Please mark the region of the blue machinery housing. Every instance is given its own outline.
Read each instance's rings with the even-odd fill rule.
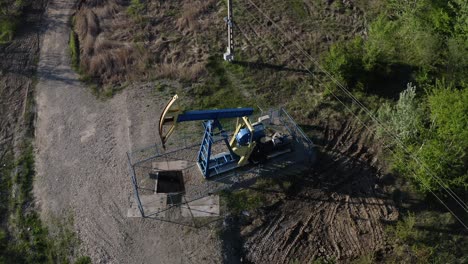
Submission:
[[[230,146],[227,133],[223,129],[219,120],[225,118],[235,118],[251,116],[254,110],[253,108],[233,108],[231,109],[209,110],[199,110],[187,111],[177,116],[176,123],[190,121],[204,120],[203,124],[205,129],[202,142],[200,148],[197,159],[197,163],[205,178],[219,174],[230,170],[236,168],[240,157],[235,154]],[[211,149],[213,143],[215,143],[214,135],[219,133],[228,148],[229,152],[225,152],[212,156]]]
[[[204,120],[218,120],[224,118],[233,118],[247,116],[252,116],[254,109],[252,108],[230,108],[232,109],[198,110],[186,111],[183,113],[178,115],[177,122],[191,121]]]

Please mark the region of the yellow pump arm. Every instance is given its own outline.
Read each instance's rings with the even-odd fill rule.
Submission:
[[[177,116],[180,114],[181,110],[179,107],[174,105],[174,104],[178,98],[178,95],[174,95],[173,97],[166,106],[163,111],[160,117],[159,124],[159,133],[163,148],[165,148],[165,144],[170,136],[174,131],[177,123],[176,120],[177,120]],[[165,127],[169,125],[169,128],[165,128]]]
[[[230,146],[234,153],[240,157],[240,158],[237,165],[242,166],[246,164],[254,148],[255,148],[256,142],[253,141],[254,129],[250,122],[248,118],[248,117],[243,116],[242,119],[244,122],[240,124],[238,123],[236,127],[236,129],[230,141]],[[236,139],[235,137],[244,126],[247,127],[250,132],[251,135],[248,146],[240,146],[236,144]]]

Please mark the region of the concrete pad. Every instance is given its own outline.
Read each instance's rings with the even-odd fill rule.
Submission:
[[[153,170],[157,171],[162,170],[181,170],[185,169],[189,167],[191,162],[184,160],[177,160],[175,161],[167,161],[157,162],[153,162],[152,165]]]
[[[212,195],[190,202],[186,204],[181,205],[181,213],[183,217],[197,217],[212,217],[219,216],[220,214],[219,199],[219,195]]]
[[[140,199],[145,215],[156,213],[163,210],[167,208],[167,194],[155,194],[153,195],[140,195]],[[135,197],[131,197],[131,204],[127,211],[127,217],[142,217],[137,204]],[[158,214],[158,217],[164,217],[164,212]]]
[[[127,209],[127,217],[131,218],[142,217],[142,216],[138,208],[136,207],[132,207]]]

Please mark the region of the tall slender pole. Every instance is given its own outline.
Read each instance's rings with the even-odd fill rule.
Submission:
[[[231,62],[234,58],[234,54],[233,35],[233,26],[232,7],[232,0],[227,0],[228,2],[228,15],[225,19],[226,23],[227,23],[228,41],[227,52],[223,54],[224,60]]]

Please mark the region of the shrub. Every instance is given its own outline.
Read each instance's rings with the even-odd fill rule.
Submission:
[[[397,26],[394,21],[390,21],[386,16],[380,15],[369,27],[369,37],[365,43],[365,48],[364,46],[365,53],[363,57],[365,68],[369,70],[375,67],[376,63],[383,62],[391,63],[395,61],[396,51],[397,45],[397,41],[394,37],[395,33],[397,30]]]
[[[456,190],[466,191],[468,188],[468,165],[466,161],[468,146],[468,87],[459,90],[443,82],[438,81],[428,98],[428,104],[430,111],[430,117],[432,125],[427,134],[427,142],[424,142],[420,150],[417,154],[432,173],[440,177],[445,184]],[[441,188],[436,184],[434,179],[430,178],[430,186],[434,189]],[[418,171],[421,177],[432,177],[420,169]]]
[[[0,44],[8,42],[12,40],[15,31],[16,25],[15,19],[8,18],[10,19],[0,19]]]
[[[444,1],[425,0],[415,1],[400,1],[392,0],[387,3],[387,10],[370,23],[367,39],[359,37],[353,40],[334,44],[324,58],[323,63],[324,67],[342,83],[346,84],[350,89],[363,88],[369,91],[382,91],[386,94],[393,95],[391,89],[398,91],[402,83],[418,80],[420,85],[432,84],[436,78],[446,77],[458,83],[463,82],[468,64],[468,50],[465,44],[468,30],[468,5],[460,0]],[[328,82],[327,86],[334,87]],[[393,86],[388,88],[390,82]]]
[[[340,83],[344,83],[353,88],[357,83],[363,79],[366,74],[362,63],[363,51],[363,38],[358,37],[351,41],[343,43],[339,43],[332,45],[329,51],[322,60],[324,69],[331,73]]]
[[[446,72],[444,76],[447,80],[450,80],[455,83],[460,83],[466,80],[466,69],[468,69],[468,52],[467,41],[466,37],[456,36],[451,38],[448,38],[447,42],[446,69],[445,67]]]
[[[370,26],[368,39],[365,44],[365,56],[366,68],[370,69],[374,67],[376,63],[395,64],[404,64],[423,68],[432,67],[438,62],[440,56],[441,38],[435,31],[433,27],[425,24],[426,18],[420,18],[419,13],[409,9],[393,20],[384,15],[379,16]]]
[[[392,133],[397,135],[403,144],[394,148],[395,154],[393,155],[394,167],[398,172],[408,176],[413,176],[416,184],[422,192],[437,191],[441,190],[440,182],[457,192],[462,192],[468,188],[468,169],[466,161],[468,146],[468,120],[466,116],[468,112],[468,88],[456,89],[442,81],[438,81],[430,91],[427,101],[420,103],[416,101],[414,87],[410,86],[401,94],[400,99],[395,106],[384,105],[379,111],[379,118]],[[387,138],[394,146],[400,144],[393,137]],[[380,127],[377,131],[379,135],[387,135]],[[430,121],[426,126],[424,120]],[[428,112],[424,112],[423,108],[427,108]]]
[[[127,10],[128,14],[131,16],[136,19],[139,19],[145,8],[145,5],[140,1],[142,0],[131,0],[130,5]]]
[[[395,230],[395,234],[397,238],[403,241],[406,241],[411,240],[416,238],[417,233],[414,228],[416,221],[414,214],[410,213],[403,219],[404,220],[398,222],[396,227]]]
[[[389,137],[389,133],[394,134],[405,143],[414,142],[418,137],[423,127],[423,110],[416,98],[416,87],[409,83],[406,90],[400,93],[400,97],[395,106],[392,107],[390,104],[386,103],[379,109],[377,114],[379,119],[384,125],[384,127],[380,126],[376,129],[379,136]]]
[[[435,126],[436,132],[441,138],[445,138],[449,141],[455,141],[464,146],[468,146],[468,120],[467,116],[468,110],[468,83],[461,89],[456,89],[451,85],[443,81],[438,81],[429,95],[428,100],[429,107],[431,111],[430,116]]]

